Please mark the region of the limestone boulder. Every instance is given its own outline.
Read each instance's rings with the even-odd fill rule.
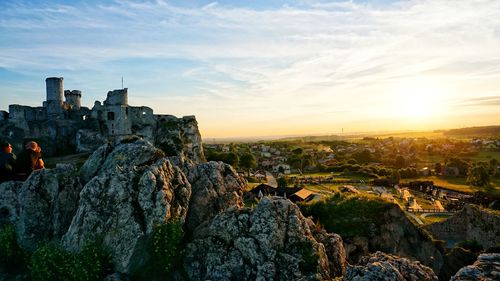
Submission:
[[[0,229],[7,224],[16,224],[19,217],[20,209],[18,194],[22,186],[22,182],[9,181],[0,184]]]
[[[171,220],[185,221],[191,192],[191,186],[186,177],[178,167],[172,165],[167,159],[162,157],[163,153],[148,142],[140,140],[129,143],[122,143],[116,146],[107,154],[103,152],[88,160],[102,163],[93,178],[84,186],[80,196],[79,206],[67,233],[62,237],[63,245],[70,250],[77,250],[89,241],[102,241],[103,245],[111,251],[116,272],[128,273],[141,266],[148,261],[146,245],[155,224],[161,224]]]
[[[386,254],[381,252],[377,252],[361,259],[359,264],[354,266],[348,266],[344,278],[347,281],[380,281],[384,280],[405,281],[437,281],[438,278],[431,268],[423,265],[417,261],[412,261],[408,259]]]
[[[201,137],[196,119],[194,116],[187,116],[180,118],[170,115],[160,115],[158,119],[157,129],[154,138],[154,143],[165,152],[167,156],[183,156],[195,162],[200,163],[205,161]]]
[[[500,280],[500,253],[486,253],[478,256],[477,261],[472,265],[463,268],[458,271],[449,281],[471,281],[478,280],[489,281]]]
[[[46,169],[34,171],[28,179],[23,183],[17,194],[18,206],[18,217],[16,221],[16,230],[18,235],[19,243],[27,249],[32,250],[42,241],[59,240],[67,230],[78,207],[79,194],[82,188],[78,176],[76,168],[70,164],[58,164],[55,169]]]
[[[190,280],[329,280],[339,274],[343,269],[330,270],[330,264],[342,264],[342,261],[330,263],[325,245],[317,241],[311,229],[312,222],[303,216],[296,205],[285,199],[275,197],[262,199],[255,209],[244,208],[240,209],[233,207],[216,216],[208,227],[195,232],[193,241],[187,245],[184,266]],[[342,242],[338,243],[333,241],[327,246],[342,247]],[[343,252],[339,248],[336,252]]]
[[[246,185],[245,181],[231,166],[221,162],[208,162],[187,168],[188,179],[192,187],[192,195],[186,221],[186,228],[191,231],[202,224],[206,224],[210,222],[213,217],[229,208],[234,206],[239,207],[243,206],[242,196]]]

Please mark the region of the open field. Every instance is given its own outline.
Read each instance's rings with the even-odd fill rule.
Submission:
[[[500,196],[500,178],[496,177],[491,179],[491,186],[488,188],[484,188],[474,187],[466,184],[466,177],[445,177],[432,176],[428,177],[422,177],[415,180],[428,181],[433,181],[435,185],[443,187],[452,190],[468,193],[473,193],[477,191],[482,191],[496,196]],[[408,182],[416,179],[412,179],[410,180],[406,180],[403,182]]]

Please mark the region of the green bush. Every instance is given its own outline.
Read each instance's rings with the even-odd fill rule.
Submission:
[[[181,263],[182,258],[181,243],[184,233],[182,229],[182,225],[178,222],[170,221],[165,224],[159,225],[155,227],[152,238],[152,254],[154,263],[157,263],[157,267],[165,274],[167,275],[173,271],[173,269]]]
[[[25,266],[28,256],[26,252],[19,246],[16,238],[16,234],[15,229],[13,225],[6,225],[0,232],[0,268],[6,271],[11,272],[15,272],[21,269]]]
[[[309,241],[302,242],[298,242],[291,245],[290,248],[294,253],[300,253],[301,257],[301,262],[300,260],[299,267],[301,272],[306,273],[316,272],[318,264],[319,256],[315,251],[311,242]]]
[[[475,240],[464,240],[457,243],[456,247],[460,247],[464,249],[469,250],[472,252],[476,253],[481,251],[483,248],[481,244],[480,244]]]
[[[111,256],[99,246],[95,244],[88,244],[84,246],[78,254],[69,253],[63,249],[58,245],[53,243],[49,243],[38,248],[33,254],[30,261],[29,269],[33,280],[47,281],[70,280],[81,281],[102,280],[107,274],[111,272],[112,265],[111,260]]]
[[[300,207],[305,216],[311,216],[322,225],[327,231],[337,233],[343,237],[347,238],[357,236],[371,236],[379,234],[378,226],[384,223],[384,213],[388,210],[393,207],[392,204],[379,198],[371,196],[351,196],[337,193],[329,198],[309,204],[301,204]]]
[[[164,224],[160,224],[155,226],[151,237],[149,246],[150,260],[146,265],[141,268],[136,269],[132,274],[133,280],[174,280],[173,275],[176,270],[182,269],[183,249],[182,241],[184,234],[181,223],[177,221],[170,221]]]

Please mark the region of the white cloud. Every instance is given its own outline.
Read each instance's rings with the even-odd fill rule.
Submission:
[[[232,118],[249,125],[254,120],[289,120],[290,124],[281,123],[292,131],[294,122],[309,120],[311,124],[319,122],[322,117],[335,119],[333,123],[340,124],[354,118],[374,119],[366,113],[381,114],[388,108],[377,104],[387,102],[388,92],[401,80],[422,77],[442,81],[443,87],[453,89],[454,98],[463,99],[494,95],[492,88],[499,84],[500,40],[500,2],[492,0],[448,1],[421,1],[413,0],[379,6],[349,1],[343,2],[307,1],[295,6],[291,4],[278,9],[258,9],[229,7],[217,2],[190,8],[173,5],[165,1],[147,2],[119,1],[93,6],[86,4],[78,6],[49,5],[37,6],[29,4],[8,5],[0,13],[0,35],[10,41],[0,42],[0,68],[22,73],[66,71],[103,81],[111,76],[152,60],[179,59],[192,62],[190,67],[163,70],[161,65],[151,64],[149,73],[138,74],[131,79],[150,81],[151,86],[135,90],[140,97],[150,94],[150,98],[138,100],[153,105],[158,111],[202,116],[200,122],[223,123]],[[159,93],[156,89],[162,82],[162,71],[177,71],[192,93]],[[122,60],[137,60],[127,65],[115,64]],[[92,70],[100,75],[91,75]]]

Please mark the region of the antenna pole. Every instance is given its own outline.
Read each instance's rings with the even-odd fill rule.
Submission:
[[[122,89],[124,89],[123,84],[123,75],[121,79]]]

